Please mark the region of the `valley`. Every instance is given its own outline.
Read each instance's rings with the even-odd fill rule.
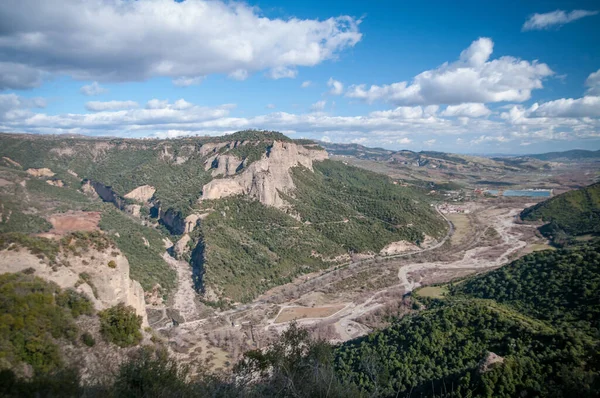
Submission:
[[[389,256],[378,256],[336,266],[318,273],[304,275],[293,282],[275,288],[260,296],[254,302],[226,311],[218,311],[204,319],[181,323],[175,328],[169,326],[159,329],[168,339],[194,341],[202,340],[218,342],[216,347],[227,352],[232,363],[239,359],[234,356],[240,353],[239,347],[232,347],[231,341],[235,341],[246,349],[264,347],[288,327],[288,323],[295,319],[300,326],[309,328],[313,334],[334,342],[348,341],[364,335],[374,330],[369,326],[377,318],[383,318],[392,306],[397,308],[404,296],[418,287],[441,283],[497,268],[520,256],[532,247],[548,247],[544,238],[535,234],[535,226],[515,222],[520,211],[532,203],[522,200],[514,200],[502,203],[493,197],[484,201],[469,204],[469,224],[460,226],[463,237],[458,244],[451,243],[452,237],[458,232],[451,228],[447,236],[436,244],[426,249]],[[189,350],[190,358],[183,352],[177,354],[184,362],[199,357],[193,350]],[[496,231],[492,240],[489,236],[489,229]],[[226,340],[215,339],[214,336],[228,336]],[[180,347],[180,351],[185,351],[185,347]]]
[[[271,350],[289,330],[299,327],[310,337],[335,344],[338,350],[393,327],[405,317],[417,317],[426,309],[422,300],[444,300],[459,284],[503,267],[528,254],[556,250],[556,245],[575,242],[570,233],[584,234],[592,242],[597,231],[598,165],[594,160],[561,163],[548,159],[491,159],[433,152],[383,151],[338,145],[326,151],[314,142],[291,139],[277,132],[243,131],[229,136],[190,138],[175,140],[128,140],[0,135],[2,154],[0,197],[0,268],[5,272],[33,273],[90,298],[99,314],[118,301],[130,304],[144,329],[130,339],[166,353],[181,366],[189,365],[193,376],[201,377],[206,372],[228,378],[251,352]],[[87,351],[72,341],[61,348],[75,361],[84,361],[89,376],[91,353],[105,352],[107,345]],[[104,338],[95,314],[75,323],[97,340]],[[545,189],[553,197],[501,195],[509,186],[511,190]],[[118,366],[134,348],[115,354],[111,366]],[[571,206],[579,208],[577,216],[559,210]]]

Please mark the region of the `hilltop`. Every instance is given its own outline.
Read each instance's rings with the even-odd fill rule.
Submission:
[[[522,211],[520,217],[525,221],[541,221],[547,223],[539,229],[544,235],[550,238],[556,243],[563,243],[571,237],[587,234],[596,234],[600,233],[600,183],[596,183],[586,187],[564,193],[555,197],[539,203]]]

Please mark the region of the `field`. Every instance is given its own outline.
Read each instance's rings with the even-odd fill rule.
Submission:
[[[436,298],[442,298],[448,291],[447,287],[441,286],[428,286],[418,290],[418,294],[423,297]]]
[[[282,309],[276,319],[274,323],[281,323],[290,321],[295,319],[314,318],[325,318],[330,316],[334,314],[343,309],[346,305],[337,305],[339,306],[315,307],[310,308],[306,307],[287,307]]]
[[[452,245],[460,245],[468,236],[471,231],[471,224],[468,215],[459,213],[452,213],[445,215],[447,219],[452,222],[455,228],[455,231],[451,239]]]

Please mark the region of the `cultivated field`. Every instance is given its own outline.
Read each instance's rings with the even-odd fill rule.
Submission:
[[[339,306],[317,307],[287,307],[282,309],[277,317],[273,323],[278,323],[287,322],[298,319],[311,318],[325,318],[330,316],[338,312],[346,306],[344,305],[337,305]]]

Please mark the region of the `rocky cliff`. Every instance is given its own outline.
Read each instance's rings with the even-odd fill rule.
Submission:
[[[102,310],[122,302],[135,308],[136,312],[143,317],[143,325],[148,326],[143,289],[139,282],[130,279],[129,273],[130,269],[127,258],[117,249],[113,247],[102,251],[92,248],[82,252],[73,252],[63,249],[53,264],[44,261],[24,248],[10,247],[6,250],[0,251],[0,272],[18,272],[28,269],[35,270],[34,275],[58,284],[62,288],[73,288],[89,297],[97,310]]]
[[[294,187],[294,183],[290,173],[290,169],[297,166],[302,166],[312,171],[313,161],[321,161],[328,158],[327,152],[323,150],[304,146],[291,142],[275,141],[269,151],[259,160],[250,164],[243,172],[230,177],[219,179],[215,179],[203,186],[203,193],[201,199],[217,199],[229,196],[240,195],[248,195],[258,200],[265,205],[281,208],[286,207],[286,202],[279,196],[279,192],[290,192]]]

